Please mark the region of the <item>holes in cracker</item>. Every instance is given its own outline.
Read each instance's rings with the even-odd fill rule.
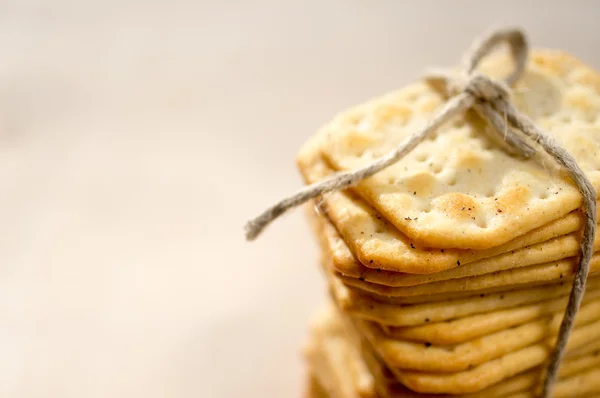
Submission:
[[[488,224],[487,223],[487,219],[483,217],[477,217],[475,221],[475,224],[480,228],[487,228]]]
[[[355,157],[360,158],[367,160],[371,159],[373,154],[372,153],[368,148],[358,148],[355,153]]]
[[[364,118],[364,115],[360,112],[353,112],[352,114],[348,115],[345,117],[340,116],[335,120],[339,123],[343,125],[346,125],[355,127],[359,125]]]
[[[547,199],[550,195],[549,191],[547,190],[543,192],[542,192],[540,196],[540,199],[545,200],[543,199]]]
[[[442,165],[438,164],[434,164],[430,166],[431,170],[434,174],[438,174],[442,172],[444,168],[443,167]]]
[[[448,181],[447,180],[447,185],[450,186],[455,186],[457,183],[457,179],[456,175],[452,175]]]
[[[421,152],[422,153],[418,153],[415,158],[417,162],[423,162],[427,161],[428,157],[428,154]]]
[[[415,91],[407,95],[406,100],[410,102],[415,102],[422,98],[422,97],[426,94],[421,91]]]

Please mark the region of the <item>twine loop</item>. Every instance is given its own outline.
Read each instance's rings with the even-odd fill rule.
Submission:
[[[572,156],[532,122],[527,116],[519,112],[510,102],[510,86],[522,75],[527,61],[528,47],[524,33],[517,29],[505,29],[492,32],[475,41],[463,58],[463,72],[458,74],[445,71],[430,72],[425,78],[449,97],[448,101],[437,110],[428,124],[408,137],[396,149],[358,169],[337,173],[321,181],[303,188],[296,193],[283,199],[246,224],[246,238],[253,241],[265,227],[288,210],[325,193],[344,189],[354,185],[399,161],[442,125],[454,116],[470,109],[474,110],[493,127],[491,131],[501,139],[497,140],[507,152],[528,158],[538,151],[544,151],[566,170],[582,195],[585,220],[578,267],[574,278],[573,285],[555,346],[546,369],[541,397],[550,398],[558,373],[558,369],[585,290],[596,229],[596,191]],[[508,44],[514,68],[503,80],[498,81],[482,74],[476,70],[482,59],[503,43]]]

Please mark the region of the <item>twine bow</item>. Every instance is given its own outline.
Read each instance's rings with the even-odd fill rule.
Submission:
[[[458,113],[473,109],[493,126],[492,131],[500,136],[505,150],[524,157],[531,157],[537,151],[525,139],[540,147],[566,169],[582,195],[585,214],[585,222],[578,266],[556,344],[547,367],[541,397],[550,398],[570,333],[584,293],[591,258],[596,227],[596,191],[572,156],[532,122],[527,116],[521,113],[511,104],[509,87],[522,75],[528,56],[528,48],[524,33],[517,29],[495,30],[474,43],[463,59],[464,72],[458,76],[443,71],[429,74],[426,78],[433,84],[440,84],[445,93],[452,96],[436,113],[426,126],[405,139],[397,148],[362,168],[338,173],[322,181],[305,187],[293,195],[285,198],[245,225],[246,238],[253,241],[266,226],[288,210],[325,193],[344,189],[357,183],[396,163],[410,152],[431,133]],[[502,81],[496,81],[476,71],[481,60],[502,43],[508,43],[515,69]]]

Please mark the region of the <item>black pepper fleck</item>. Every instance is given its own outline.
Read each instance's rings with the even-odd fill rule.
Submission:
[[[429,342],[425,342],[425,347],[430,347],[432,344]]]
[[[457,265],[460,266],[461,264],[459,260],[457,260]]]
[[[410,242],[410,247],[413,249],[415,249],[415,246],[411,243]]]

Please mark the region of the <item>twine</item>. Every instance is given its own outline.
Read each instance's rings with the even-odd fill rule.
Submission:
[[[556,144],[553,139],[541,130],[525,115],[516,110],[509,100],[509,86],[519,79],[525,68],[528,55],[528,47],[524,33],[517,29],[495,30],[475,41],[463,58],[463,73],[457,76],[444,71],[432,73],[425,77],[433,84],[440,84],[445,93],[452,96],[435,114],[425,127],[408,137],[394,150],[361,168],[336,174],[322,181],[305,187],[293,195],[285,198],[245,225],[247,240],[253,240],[273,221],[288,210],[325,193],[344,189],[357,183],[398,162],[444,123],[456,115],[469,109],[473,109],[494,127],[493,131],[501,136],[504,149],[524,157],[531,157],[537,151],[523,139],[523,135],[538,145],[567,170],[583,197],[583,205],[585,212],[585,222],[578,266],[556,343],[546,370],[542,391],[542,398],[549,398],[557,378],[558,371],[585,289],[590,261],[593,254],[593,245],[596,227],[596,191],[572,156]],[[502,43],[508,43],[515,68],[501,83],[475,71],[481,60]]]

